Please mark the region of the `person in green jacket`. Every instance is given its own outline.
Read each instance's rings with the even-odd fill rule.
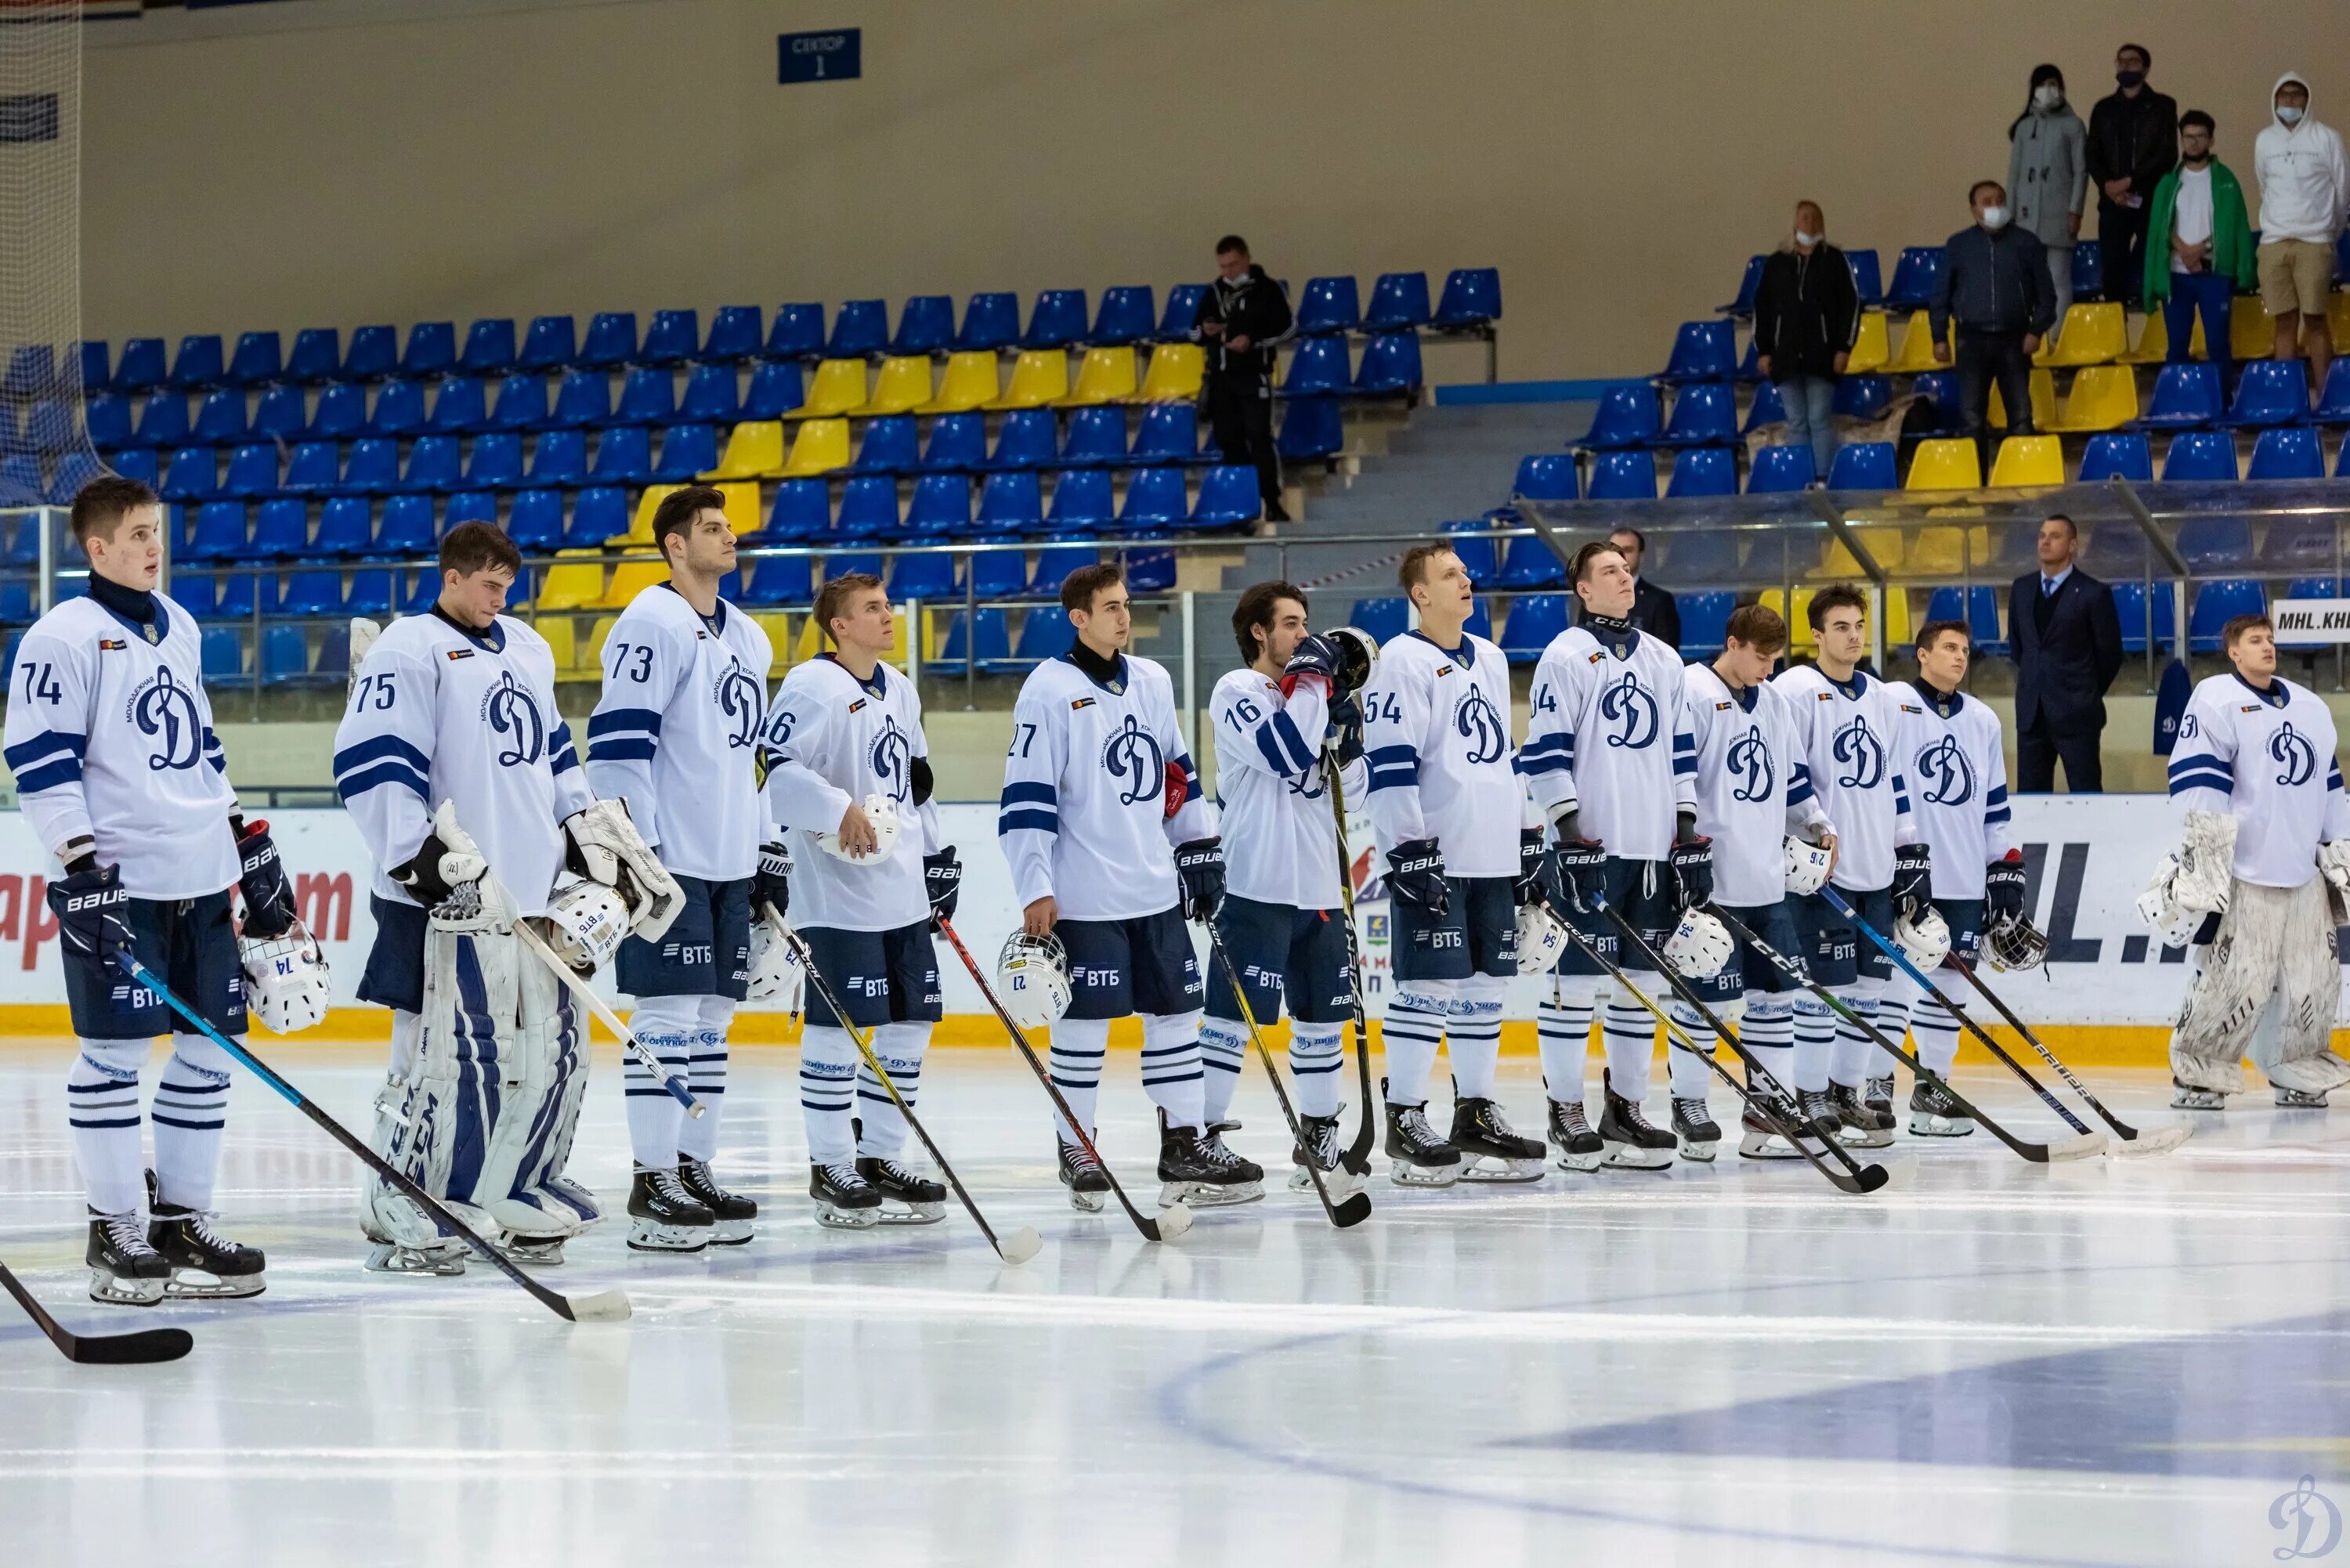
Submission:
[[[2236,176],[2212,155],[2216,124],[2207,112],[2191,109],[2179,119],[2180,162],[2156,185],[2149,213],[2143,299],[2150,311],[2159,302],[2165,315],[2169,362],[2188,360],[2194,321],[2199,310],[2209,359],[2219,368],[2223,389],[2230,380],[2230,305],[2235,291],[2257,286],[2257,259],[2241,189]]]

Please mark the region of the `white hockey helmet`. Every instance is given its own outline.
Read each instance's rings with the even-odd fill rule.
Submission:
[[[763,916],[754,919],[751,929],[750,971],[746,996],[748,1001],[781,1002],[788,1011],[795,1005],[805,978],[796,950],[784,937],[773,919]]]
[[[1893,935],[1896,947],[1917,970],[1929,973],[1940,966],[1950,951],[1950,933],[1941,915],[1928,905],[1918,905],[1913,914],[1897,919]]]
[[[550,926],[548,945],[560,959],[580,974],[591,974],[615,955],[630,929],[629,912],[619,891],[602,883],[582,877],[569,877],[558,884],[549,899],[546,919]]]
[[[282,936],[267,940],[240,938],[239,950],[248,1010],[269,1030],[276,1034],[291,1034],[316,1026],[326,1019],[331,1002],[331,982],[328,965],[315,940],[298,922]]]
[[[877,846],[872,852],[851,856],[841,847],[837,829],[815,832],[812,836],[817,846],[826,853],[860,866],[878,865],[889,857],[899,838],[899,827],[896,805],[890,797],[872,793],[859,804],[876,833]]]
[[[1785,890],[1790,894],[1805,895],[1815,893],[1826,881],[1835,857],[1824,846],[1790,836],[1785,838],[1783,867]]]
[[[1545,899],[1520,907],[1516,914],[1517,973],[1523,976],[1546,973],[1554,970],[1570,944],[1568,929]]]
[[[1360,692],[1369,681],[1378,659],[1378,645],[1369,633],[1351,625],[1340,625],[1325,633],[1339,649],[1342,660],[1339,680],[1347,693]]]
[[[1995,965],[2002,971],[2022,971],[2038,968],[2044,960],[2049,947],[2045,936],[2025,916],[1996,916],[1988,923],[1984,935],[1984,945]]]
[[[999,957],[996,980],[998,996],[1006,1012],[1024,1029],[1047,1027],[1065,1015],[1073,997],[1066,950],[1056,935],[1034,936],[1016,929],[1005,941]]]
[[[1679,923],[1661,948],[1662,958],[1679,973],[1691,980],[1710,980],[1719,975],[1735,954],[1735,945],[1721,921],[1700,909],[1685,909]]]

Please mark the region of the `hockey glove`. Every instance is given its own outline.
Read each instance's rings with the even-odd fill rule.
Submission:
[[[951,919],[956,912],[962,873],[955,849],[950,845],[923,857],[925,882],[933,922]]]
[[[1525,908],[1543,900],[1548,895],[1550,854],[1544,829],[1525,827],[1521,834],[1521,868],[1513,886],[1513,899],[1517,907]]]
[[[1329,711],[1330,732],[1335,742],[1337,764],[1343,769],[1364,757],[1364,717],[1359,700],[1352,694],[1331,705]]]
[[[1164,772],[1164,818],[1170,821],[1178,815],[1198,788],[1196,776],[1180,760],[1168,763]]]
[[[1342,660],[1341,650],[1330,637],[1314,633],[1303,639],[1284,668],[1280,685],[1284,698],[1292,695],[1302,678],[1318,677],[1325,682],[1326,697],[1334,703],[1347,694],[1340,685]]]
[[[46,898],[57,918],[61,944],[68,952],[98,958],[103,962],[132,946],[132,935],[127,924],[129,896],[120,884],[119,866],[98,867],[93,862],[48,885]]]
[[[241,864],[239,886],[245,906],[241,933],[247,939],[273,941],[291,929],[296,912],[294,897],[265,821],[256,820],[245,824],[236,844]]]
[[[1182,886],[1182,907],[1186,919],[1203,921],[1212,920],[1224,898],[1225,877],[1219,836],[1188,842],[1175,851],[1175,863]]]
[[[1679,909],[1701,909],[1711,902],[1713,895],[1713,876],[1711,838],[1703,836],[1690,836],[1676,844],[1670,851],[1670,865],[1677,883]]]
[[[752,897],[754,911],[761,906],[772,906],[779,919],[787,914],[789,895],[787,877],[794,866],[788,849],[780,840],[770,840],[761,846],[758,868],[754,877]]]
[[[1596,913],[1604,900],[1604,846],[1599,842],[1575,837],[1561,839],[1556,855],[1561,893],[1574,910],[1583,913]]]
[[[2023,912],[2026,891],[2025,869],[2020,850],[2012,850],[2002,859],[1989,863],[1985,872],[1985,898],[1988,913],[1995,919],[2020,918]]]
[[[1931,900],[1930,856],[1927,846],[1921,843],[1898,846],[1895,851],[1895,867],[1890,890],[1892,901],[1898,915],[1910,915]]]
[[[1392,897],[1434,918],[1442,918],[1449,907],[1449,886],[1445,875],[1443,857],[1436,839],[1429,838],[1404,842],[1388,853],[1388,888]]]

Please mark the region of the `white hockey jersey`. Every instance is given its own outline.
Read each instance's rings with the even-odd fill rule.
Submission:
[[[1217,835],[1218,820],[1182,740],[1167,672],[1154,661],[1124,655],[1112,680],[1098,683],[1066,655],[1043,662],[1029,675],[1017,700],[1000,805],[999,837],[1021,906],[1053,896],[1061,919],[1089,920],[1134,919],[1169,909],[1179,902],[1180,884],[1173,864],[1172,846]],[[1167,769],[1180,765],[1191,784],[1173,817],[1167,815]]]
[[[482,633],[469,633],[436,612],[396,618],[362,659],[336,737],[333,764],[338,790],[376,862],[375,893],[395,902],[413,902],[388,874],[412,858],[429,833],[432,814],[442,801],[453,801],[460,826],[478,843],[494,873],[524,915],[542,915],[565,857],[561,822],[593,800],[568,728],[556,706],[553,656],[543,638],[519,619],[501,615]]]
[[[115,864],[130,897],[158,900],[208,897],[235,883],[241,870],[228,818],[236,806],[202,680],[200,630],[189,613],[157,593],[160,618],[151,629],[84,596],[61,603],[34,623],[15,651],[5,730],[5,758],[16,779],[23,812],[53,856],[73,839],[90,837],[100,864]]]
[[[1785,894],[1784,837],[1798,831],[1808,837],[1834,828],[1815,794],[1787,695],[1769,682],[1733,692],[1713,668],[1691,664],[1684,673],[1686,722],[1696,749],[1695,805],[1698,831],[1711,839],[1716,898],[1731,907],[1755,908],[1776,904]]]
[[[1835,824],[1840,846],[1833,883],[1849,891],[1868,891],[1891,886],[1895,847],[1918,839],[1906,783],[1894,750],[1900,715],[1895,689],[1860,670],[1845,685],[1831,680],[1814,664],[1782,670],[1772,682],[1787,699],[1801,742],[1801,754],[1824,810]]]
[[[1908,788],[1917,836],[1929,848],[1931,886],[1936,898],[1978,899],[1983,897],[1985,867],[2015,847],[2004,768],[2002,729],[1998,717],[1987,705],[1956,691],[1945,698],[1919,680],[1894,688],[1900,716],[1895,754]]]
[[[1676,649],[1635,629],[1621,640],[1603,641],[1588,628],[1576,625],[1554,639],[1540,659],[1531,688],[1529,726],[1520,762],[1533,799],[1547,816],[1556,807],[1570,805],[1579,811],[1579,830],[1614,858],[1657,861],[1670,856],[1678,810],[1693,806],[1697,753],[1685,711],[1683,664]]]
[[[1341,907],[1336,836],[1321,749],[1329,729],[1326,694],[1320,681],[1302,679],[1286,700],[1277,680],[1245,668],[1227,674],[1219,681],[1211,698],[1219,810],[1229,893],[1246,899],[1299,909],[1328,909]],[[1359,759],[1347,764],[1341,780],[1350,799],[1363,799],[1367,770]]]
[[[1459,649],[1448,651],[1415,629],[1384,646],[1371,684],[1363,694],[1368,783],[1367,804],[1378,849],[1384,854],[1413,839],[1437,839],[1449,876],[1459,877],[1516,877],[1520,865],[1519,834],[1527,814],[1513,743],[1511,684],[1505,659],[1492,642],[1465,632]]]
[[[2232,814],[2238,820],[2233,874],[2238,879],[2265,887],[2294,889],[2314,876],[2316,846],[2350,835],[2350,807],[2335,751],[2338,735],[2328,707],[2308,689],[2276,676],[2265,695],[2232,672],[2199,681],[2182,717],[2168,769],[2169,793],[2179,812],[2196,810]]]
[[[764,628],[722,598],[710,625],[667,584],[638,594],[622,612],[602,648],[603,691],[588,725],[587,778],[595,795],[625,800],[636,828],[671,872],[713,881],[738,880],[754,875],[767,830],[766,808],[760,797],[758,743],[765,715],[772,648]]]
[[[879,663],[869,682],[861,682],[830,655],[794,666],[769,707],[764,739],[771,808],[793,851],[791,916],[797,925],[862,931],[894,930],[927,919],[929,909],[922,858],[941,845],[936,801],[914,805],[913,762],[928,756],[920,701],[911,680]],[[892,854],[875,864],[847,861],[818,847],[813,835],[836,830],[847,807],[877,794],[891,799],[898,810],[899,835]]]

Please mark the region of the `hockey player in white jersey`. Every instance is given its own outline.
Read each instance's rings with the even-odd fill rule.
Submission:
[[[941,1220],[947,1189],[900,1159],[908,1127],[879,1081],[862,1064],[848,1026],[871,1033],[871,1049],[910,1106],[917,1102],[925,1048],[941,1012],[941,987],[931,929],[934,911],[951,918],[961,873],[954,849],[942,842],[919,696],[911,680],[885,663],[895,644],[895,616],[879,578],[855,572],[827,579],[813,612],[835,650],[791,669],[768,710],[764,744],[772,811],[791,846],[790,906],[816,968],[852,1016],[837,1018],[818,988],[809,987],[799,1082],[810,1153],[809,1192],[820,1223],[846,1230]]]
[[[233,1058],[203,1034],[189,1030],[118,961],[128,951],[224,1035],[246,1033],[248,1004],[232,898],[242,888],[247,944],[286,937],[295,923],[294,901],[265,824],[240,819],[202,679],[200,630],[189,612],[155,589],[163,558],[163,510],[154,492],[140,482],[108,475],[86,485],[72,504],[71,531],[90,562],[89,594],[62,601],[31,626],[14,653],[4,751],[27,821],[63,873],[50,881],[46,898],[56,913],[77,1054],[66,1085],[68,1117],[89,1216],[86,1256],[96,1302],[148,1306],[170,1295],[240,1297],[264,1290],[265,1254],[221,1237],[210,1223]],[[139,1079],[156,1036],[170,1033],[173,1047],[151,1103],[154,1163],[144,1182]]]
[[[2012,827],[2001,721],[1987,705],[1960,692],[1971,659],[1971,633],[1964,620],[1929,621],[1918,632],[1915,649],[1919,673],[1898,696],[1899,714],[1894,756],[1908,786],[1912,818],[1933,864],[1932,905],[1947,929],[1948,950],[1971,965],[1977,962],[1988,931],[2022,920],[2026,874]],[[1893,980],[1920,1062],[1934,1074],[1947,1079],[1956,1054],[1961,1024],[1958,1016],[1904,976]],[[1915,1136],[1965,1137],[1974,1124],[1944,1088],[1918,1077],[1911,1090],[1909,1131]]]
[[[1133,621],[1123,572],[1107,562],[1070,573],[1060,593],[1076,638],[1068,653],[1044,662],[1026,679],[1015,705],[999,814],[999,837],[1024,913],[1021,941],[1049,956],[1048,936],[1057,941],[1072,995],[1065,1015],[1051,1025],[1050,1073],[1076,1116],[1091,1123],[1113,1019],[1140,1014],[1142,1082],[1159,1110],[1161,1201],[1222,1205],[1262,1196],[1263,1170],[1208,1137],[1199,1040],[1204,988],[1187,919],[1212,919],[1225,890],[1216,811],[1204,795],[1176,718],[1170,680],[1160,665],[1128,653]],[[1068,1127],[1057,1126],[1059,1174],[1076,1208],[1093,1212],[1104,1204],[1107,1179]]]
[[[1575,925],[1647,995],[1662,993],[1666,984],[1601,908],[1601,900],[1627,921],[1652,950],[1662,948],[1685,909],[1711,899],[1711,845],[1697,832],[1694,806],[1695,744],[1688,728],[1679,652],[1629,624],[1637,584],[1623,554],[1613,543],[1594,542],[1576,551],[1568,576],[1583,608],[1582,621],[1554,639],[1537,665],[1530,693],[1531,714],[1521,762],[1530,794],[1556,839],[1560,886]],[[1579,944],[1564,952],[1537,1020],[1549,1109],[1548,1131],[1565,1168],[1590,1170],[1602,1164],[1655,1169],[1669,1164],[1677,1136],[1687,1158],[1710,1161],[1720,1138],[1700,1094],[1675,1106],[1675,1134],[1649,1124],[1640,1107],[1650,1084],[1656,1030],[1654,1016],[1627,994],[1611,994],[1604,1023],[1603,1110],[1596,1134],[1584,1113],[1585,1057],[1602,968]]]
[[[1344,786],[1359,799],[1366,781],[1357,686],[1369,670],[1369,639],[1348,627],[1326,637],[1309,633],[1306,595],[1285,581],[1255,584],[1242,594],[1232,615],[1233,630],[1247,665],[1221,678],[1211,698],[1221,824],[1226,850],[1227,886],[1216,924],[1259,1025],[1272,1025],[1286,1005],[1293,1024],[1288,1056],[1305,1144],[1293,1147],[1293,1188],[1311,1189],[1307,1159],[1324,1173],[1334,1199],[1354,1191],[1357,1179],[1339,1168],[1343,1025],[1353,1011],[1353,988],[1339,863],[1326,770],[1325,746],[1335,740]],[[1246,1026],[1221,955],[1211,954],[1201,1042],[1209,1137],[1219,1136],[1249,1046]]]
[[[1687,722],[1696,751],[1695,828],[1711,843],[1715,902],[1739,923],[1727,928],[1732,956],[1712,981],[1699,987],[1716,1013],[1737,1012],[1740,1041],[1779,1085],[1794,1084],[1793,1030],[1796,1002],[1809,994],[1770,957],[1754,950],[1737,928],[1751,931],[1777,954],[1802,961],[1794,895],[1815,892],[1832,868],[1837,846],[1834,828],[1817,799],[1787,696],[1769,677],[1788,639],[1786,625],[1775,609],[1758,604],[1735,610],[1726,625],[1724,649],[1711,665],[1690,665],[1684,674]],[[1795,1158],[1800,1153],[1775,1127],[1794,1126],[1795,1108],[1751,1085],[1765,1104],[1744,1112],[1740,1153],[1752,1158]],[[1705,1066],[1677,1049],[1669,1057],[1677,1118],[1684,1099],[1704,1100],[1709,1085]],[[1698,1013],[1676,999],[1673,1014],[1693,1040],[1706,1040]]]
[[[671,491],[654,509],[653,544],[670,562],[669,582],[638,594],[619,615],[602,649],[603,691],[588,726],[587,782],[597,796],[626,802],[636,830],[680,886],[680,913],[657,944],[632,936],[621,943],[615,968],[619,987],[637,1000],[629,1027],[675,1077],[685,1079],[704,1114],[691,1119],[644,1064],[626,1057],[623,1080],[635,1171],[628,1204],[632,1250],[684,1251],[750,1241],[756,1202],[721,1188],[712,1171],[725,1088],[729,1027],[750,979],[752,892],[768,828],[758,754],[773,652],[764,630],[719,594],[721,580],[736,567],[737,546],[720,491],[698,484]]]
[[[1419,613],[1419,626],[1386,644],[1364,699],[1369,810],[1377,844],[1387,858],[1396,990],[1384,1019],[1386,1147],[1398,1185],[1448,1186],[1460,1179],[1526,1181],[1542,1176],[1544,1145],[1515,1132],[1492,1097],[1503,996],[1519,966],[1517,911],[1544,898],[1545,865],[1539,831],[1532,831],[1512,741],[1510,676],[1496,645],[1464,629],[1474,607],[1474,589],[1459,556],[1444,545],[1422,545],[1406,553],[1397,578]],[[1455,1100],[1449,1138],[1437,1135],[1424,1114],[1430,1077],[1440,1045],[1450,1051]]]
[[[1837,584],[1816,593],[1806,614],[1815,638],[1815,664],[1794,666],[1773,679],[1793,709],[1813,787],[1840,836],[1833,883],[1858,916],[1878,932],[1898,934],[1900,924],[1925,913],[1931,895],[1928,850],[1918,842],[1905,781],[1893,749],[1899,714],[1897,690],[1858,668],[1866,649],[1866,600],[1857,589]],[[1796,1004],[1794,1071],[1803,1116],[1816,1133],[1871,1147],[1891,1142],[1893,1065],[1857,1026],[1840,1023],[1824,1003],[1808,997]],[[1904,1004],[1887,994],[1890,961],[1814,892],[1799,906],[1814,980],[1894,1041],[1905,1033]]]
[[[2243,1091],[2241,1060],[2249,1053],[2269,1080],[2280,1107],[2323,1107],[2331,1090],[2350,1079],[2350,1063],[2329,1049],[2330,1033],[2341,991],[2335,937],[2350,894],[2350,810],[2336,754],[2337,732],[2327,705],[2306,688],[2277,676],[2273,625],[2263,615],[2230,619],[2221,635],[2234,671],[2199,682],[2182,717],[2168,772],[2171,798],[2181,815],[2182,846],[2162,859],[2137,908],[2169,947],[2195,942],[2195,974],[2169,1044],[2176,1107],[2224,1110],[2226,1095]]]
[[[567,1239],[601,1216],[593,1195],[564,1174],[587,1084],[587,1035],[569,991],[514,934],[518,921],[543,922],[548,941],[580,974],[591,974],[629,933],[655,940],[678,912],[679,890],[632,826],[625,805],[593,797],[556,701],[554,656],[528,624],[501,612],[522,563],[514,544],[490,523],[455,526],[439,546],[441,595],[430,613],[396,619],[359,661],[334,746],[337,786],[377,866],[369,899],[377,932],[358,995],[393,1009],[391,1073],[378,1100],[378,1151],[483,1232],[504,1231],[516,1258],[555,1262]],[[461,1272],[464,1252],[417,1205],[373,1179],[363,1188],[362,1229],[375,1245],[368,1266],[391,1272]]]

